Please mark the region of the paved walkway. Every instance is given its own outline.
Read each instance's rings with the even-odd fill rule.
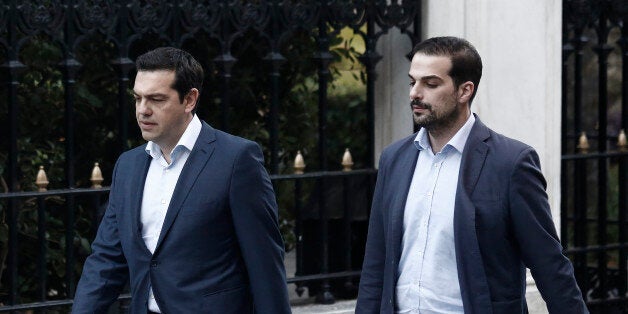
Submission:
[[[355,309],[355,300],[339,300],[330,305],[326,305],[316,304],[314,298],[308,296],[307,290],[299,297],[295,290],[296,286],[293,284],[288,284],[288,291],[293,314],[345,314],[354,313]],[[293,277],[296,270],[296,255],[294,250],[285,254],[285,262],[286,272],[288,277]]]
[[[355,300],[344,300],[342,301],[337,301],[335,304],[329,305],[312,304],[292,306],[292,313],[295,314],[353,314],[355,310]]]

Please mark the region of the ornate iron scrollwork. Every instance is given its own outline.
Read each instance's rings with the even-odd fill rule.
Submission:
[[[168,27],[172,16],[173,9],[173,5],[166,1],[152,0],[132,0],[128,6],[130,9],[130,24],[132,29],[137,33],[144,34],[152,31],[153,32],[165,36]]]
[[[76,6],[76,25],[78,30],[83,34],[98,31],[106,35],[112,34],[118,21],[118,12],[119,6],[112,0],[85,0],[79,2]]]
[[[22,32],[29,35],[39,32],[44,32],[54,37],[58,37],[58,32],[60,31],[64,21],[66,9],[64,5],[57,1],[52,1],[39,0],[35,1],[22,1],[17,6],[19,17],[17,25]]]
[[[201,29],[212,35],[219,27],[221,19],[220,12],[220,7],[218,1],[215,0],[211,1],[200,1],[184,0],[179,5],[179,9],[181,13],[181,24],[186,32],[195,32]]]

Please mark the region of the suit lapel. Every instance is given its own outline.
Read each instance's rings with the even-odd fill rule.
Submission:
[[[167,211],[154,254],[157,254],[164,239],[167,235],[183,204],[202,170],[211,156],[215,148],[215,130],[204,122],[198,138],[184,166],[178,179]]]
[[[460,166],[459,177],[455,201],[454,216],[454,236],[458,274],[465,312],[473,312],[478,309],[490,309],[490,304],[485,298],[477,297],[489,293],[477,236],[475,219],[476,209],[471,198],[481,172],[483,169],[488,152],[488,146],[485,141],[491,136],[489,130],[476,116],[476,120],[465,145]]]
[[[469,197],[473,192],[478,179],[483,167],[488,151],[488,147],[484,141],[491,136],[487,128],[476,116],[476,120],[465,145],[460,167],[460,176],[459,181]]]
[[[132,182],[130,186],[136,189],[131,195],[131,205],[132,216],[135,222],[135,227],[132,231],[135,238],[139,240],[143,244],[143,239],[141,233],[142,226],[140,217],[143,195],[145,182],[147,174],[151,161],[151,157],[143,151],[140,151],[136,157],[135,165],[138,165],[132,170],[131,177]],[[150,253],[144,244],[140,246],[146,248],[146,251]]]
[[[399,185],[392,184],[393,190],[393,198],[391,204],[391,211],[390,228],[392,235],[391,240],[393,241],[389,247],[392,247],[394,251],[395,261],[398,262],[401,256],[401,245],[403,225],[403,220],[405,208],[410,186],[418,158],[419,151],[414,145],[415,134],[400,150],[394,163],[394,167],[389,180],[399,181]]]

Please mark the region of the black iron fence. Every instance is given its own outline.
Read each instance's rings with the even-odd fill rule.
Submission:
[[[625,132],[628,128],[628,5],[627,1],[601,0],[563,0],[563,19],[562,144],[561,213],[562,237],[565,251],[574,263],[577,279],[592,313],[628,313],[627,277],[628,255],[628,149]]]
[[[217,128],[258,141],[263,147],[280,206],[281,228],[289,248],[296,250],[296,274],[289,274],[288,283],[295,283],[300,293],[306,289],[322,303],[333,302],[335,297],[354,294],[366,231],[366,223],[374,179],[374,96],[375,66],[381,57],[375,49],[378,39],[392,28],[398,28],[413,43],[419,42],[421,1],[374,1],[359,0],[331,1],[280,0],[260,1],[232,0],[217,1],[95,0],[76,1],[10,0],[0,3],[0,67],[3,85],[0,89],[0,186],[5,191],[0,191],[0,312],[45,309],[49,312],[67,311],[99,217],[106,203],[108,177],[103,188],[91,188],[88,174],[97,160],[104,174],[110,174],[118,153],[141,143],[130,105],[135,56],[164,44],[189,50],[201,63],[207,73],[197,115]],[[347,147],[351,148],[357,170],[340,171],[340,157]],[[293,175],[295,151],[302,150],[310,172]],[[35,180],[40,164],[48,171],[48,191],[36,191]],[[120,304],[124,312],[126,295]]]

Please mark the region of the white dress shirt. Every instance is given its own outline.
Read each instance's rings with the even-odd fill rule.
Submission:
[[[402,245],[402,251],[398,269],[398,278],[395,296],[396,313],[420,313],[424,314],[441,313],[464,313],[457,270],[453,223],[455,199],[461,158],[465,143],[476,119],[472,114],[465,123],[440,152],[433,154],[427,132],[424,128],[419,131],[415,140],[415,145],[420,152],[409,190],[404,213]]]
[[[172,197],[178,179],[192,149],[201,131],[202,125],[196,114],[189,124],[171,153],[171,163],[168,164],[162,153],[161,149],[156,143],[149,141],[146,147],[146,151],[152,158],[148,171],[144,187],[141,209],[141,227],[142,237],[147,247],[151,253],[154,253],[170,201]],[[151,287],[149,293],[149,298],[148,307],[150,311],[157,312],[161,312],[154,298],[153,292]]]

